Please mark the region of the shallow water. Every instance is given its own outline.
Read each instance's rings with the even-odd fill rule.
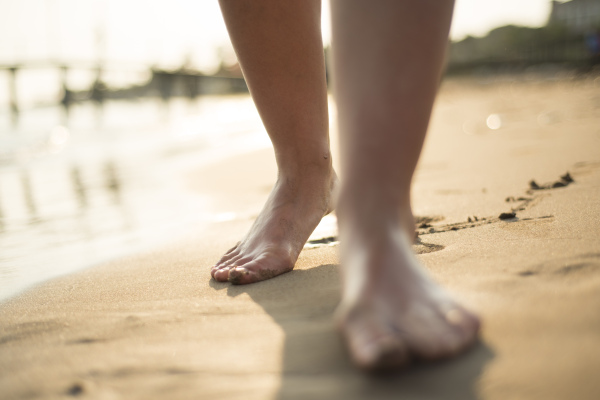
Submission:
[[[100,106],[93,103],[78,104],[70,108],[68,114],[60,107],[39,108],[22,111],[16,125],[12,124],[7,113],[0,116],[0,299],[5,299],[33,284],[160,243],[212,221],[231,217],[210,214],[208,204],[210,200],[201,193],[191,191],[183,180],[181,172],[195,166],[205,165],[231,155],[269,146],[269,141],[248,95],[206,96],[197,100],[175,99],[167,103],[157,100],[109,101]]]

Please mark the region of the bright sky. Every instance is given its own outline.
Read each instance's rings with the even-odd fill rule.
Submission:
[[[107,60],[146,64],[156,64],[167,68],[180,66],[186,58],[190,59],[193,66],[207,70],[214,68],[218,59],[218,48],[229,49],[227,34],[220,14],[217,0],[0,0],[0,65],[25,60],[41,60],[52,59],[93,61],[103,52]],[[550,0],[457,0],[451,35],[453,39],[460,39],[466,35],[483,35],[492,28],[508,24],[539,26],[545,24],[550,11]],[[328,3],[324,4],[323,23],[324,41],[329,42],[329,12]]]
[[[551,0],[456,0],[454,16],[451,31],[451,37],[454,39],[462,39],[465,35],[482,36],[495,27],[503,26],[508,24],[537,27],[545,25],[549,16],[551,8]]]

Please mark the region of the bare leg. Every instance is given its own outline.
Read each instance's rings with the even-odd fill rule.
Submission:
[[[270,278],[292,269],[304,244],[323,216],[331,210],[331,192],[336,179],[333,171],[329,147],[327,96],[323,50],[320,28],[321,0],[219,0],[230,36],[254,101],[273,144],[278,168],[278,179],[268,200],[251,229],[242,241],[223,256],[210,273],[217,280],[239,284],[250,283]]]
[[[393,367],[405,364],[412,358],[436,359],[453,355],[463,350],[476,339],[479,323],[477,318],[459,305],[427,276],[412,252],[411,241],[414,225],[410,202],[410,185],[426,132],[433,103],[439,83],[453,6],[453,0],[332,0],[334,74],[335,92],[339,112],[344,180],[337,210],[340,225],[343,296],[338,312],[338,322],[356,365],[369,369]]]

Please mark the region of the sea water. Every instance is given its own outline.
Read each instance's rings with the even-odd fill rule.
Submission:
[[[74,104],[67,110],[58,106],[35,107],[21,111],[15,120],[5,109],[0,115],[0,300],[5,299],[36,283],[153,246],[224,216],[210,214],[206,206],[209,200],[203,194],[191,191],[182,178],[184,172],[240,153],[270,146],[259,117],[248,94],[222,96],[204,96],[194,100],[176,98],[166,102],[159,99],[111,100],[98,104],[91,102]]]

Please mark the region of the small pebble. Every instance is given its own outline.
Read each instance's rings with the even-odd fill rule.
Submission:
[[[517,215],[513,212],[509,212],[511,213],[502,213],[499,215],[499,219],[504,220],[513,218]]]
[[[533,180],[532,180],[529,182],[530,188],[535,190],[540,189],[540,186]]]
[[[573,178],[570,176],[569,172],[566,172],[566,174],[560,177],[562,181],[569,183],[570,183],[574,182]]]
[[[71,395],[72,396],[77,396],[83,393],[85,391],[84,390],[83,386],[79,383],[75,383],[67,390],[67,394]]]

